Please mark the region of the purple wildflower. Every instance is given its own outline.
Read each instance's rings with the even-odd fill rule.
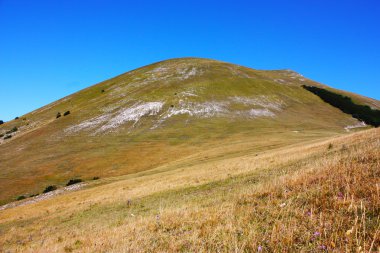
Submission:
[[[261,252],[263,249],[261,245],[259,245],[258,248],[258,252]]]

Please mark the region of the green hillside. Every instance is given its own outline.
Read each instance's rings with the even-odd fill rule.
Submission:
[[[47,185],[64,186],[71,178],[80,178],[87,181],[94,177],[109,178],[146,171],[171,162],[183,164],[214,160],[223,157],[235,157],[281,147],[287,145],[345,134],[363,125],[357,120],[326,103],[317,96],[303,89],[302,85],[323,87],[334,90],[289,70],[262,71],[213,60],[193,58],[184,58],[160,62],[131,71],[87,88],[9,122],[0,125],[0,134],[4,135],[0,141],[0,203],[10,202],[20,195],[26,196],[42,192]],[[379,101],[342,91],[337,92],[349,96],[358,103],[380,109]],[[18,131],[8,132],[16,127]],[[63,116],[69,110],[70,114]],[[57,118],[58,112],[62,116]]]

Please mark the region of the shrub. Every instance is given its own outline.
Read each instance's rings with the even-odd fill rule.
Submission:
[[[339,109],[343,112],[349,114],[353,117],[368,124],[376,127],[380,127],[380,110],[372,109],[366,105],[359,105],[354,103],[350,97],[341,95],[330,91],[325,89],[312,86],[303,85],[302,87],[318,96],[324,101],[329,104]]]
[[[0,138],[1,138],[5,136],[5,134],[0,134]]]
[[[7,135],[3,138],[4,140],[12,138],[12,135]]]
[[[2,120],[0,120],[0,125],[4,124],[4,121]]]
[[[10,134],[15,132],[19,130],[18,129],[17,127],[13,127],[12,129],[6,132],[6,134]]]
[[[44,193],[45,193],[56,190],[58,188],[56,186],[52,185],[48,186],[47,186],[43,192]]]
[[[30,198],[38,196],[40,194],[38,193],[34,194],[32,194],[28,197],[32,197]]]
[[[63,115],[64,116],[66,116],[70,114],[70,111],[66,111]]]
[[[79,183],[83,182],[82,181],[81,179],[73,179],[69,180],[69,182],[65,185],[67,186]]]
[[[331,150],[333,148],[333,144],[331,143],[329,143],[328,148],[328,150]]]
[[[21,195],[17,197],[17,201],[21,200],[26,199],[26,197],[22,195]]]
[[[57,119],[61,117],[61,113],[59,111],[56,116]]]
[[[18,120],[19,118],[20,117],[15,117],[15,120]]]
[[[93,177],[93,180],[97,180],[101,178],[99,177],[95,176],[97,177]]]
[[[103,89],[100,91],[103,93],[106,91]]]

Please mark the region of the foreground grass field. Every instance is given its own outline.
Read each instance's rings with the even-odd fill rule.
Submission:
[[[236,157],[221,157],[211,160],[201,160],[198,156],[186,163],[170,163],[152,170],[89,184],[87,189],[63,195],[33,204],[0,211],[0,251],[5,252],[258,252],[319,252],[323,251],[346,252],[380,252],[380,129],[372,129],[344,136],[311,141],[254,153],[249,153]]]

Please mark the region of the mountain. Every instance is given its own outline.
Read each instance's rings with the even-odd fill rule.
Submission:
[[[163,61],[128,72],[80,91],[18,118],[0,125],[0,203],[10,202],[21,195],[26,196],[40,193],[49,185],[63,186],[72,178],[87,180],[97,177],[113,181],[119,176],[145,172],[169,163],[177,166],[255,154],[266,150],[278,148],[293,144],[344,135],[359,127],[370,128],[351,116],[332,106],[301,86],[319,87],[350,97],[355,103],[368,106],[374,109],[380,109],[379,101],[344,91],[336,90],[306,78],[292,70],[279,70],[263,71],[214,60],[195,58],[182,58]]]
[[[380,252],[379,226],[380,200],[379,194],[380,128],[374,128],[380,121],[379,101],[329,87],[310,80],[291,70],[262,71],[213,60],[193,58],[184,58],[160,62],[126,73],[73,94],[37,110],[0,125],[0,203],[0,241],[0,252],[327,252]]]

